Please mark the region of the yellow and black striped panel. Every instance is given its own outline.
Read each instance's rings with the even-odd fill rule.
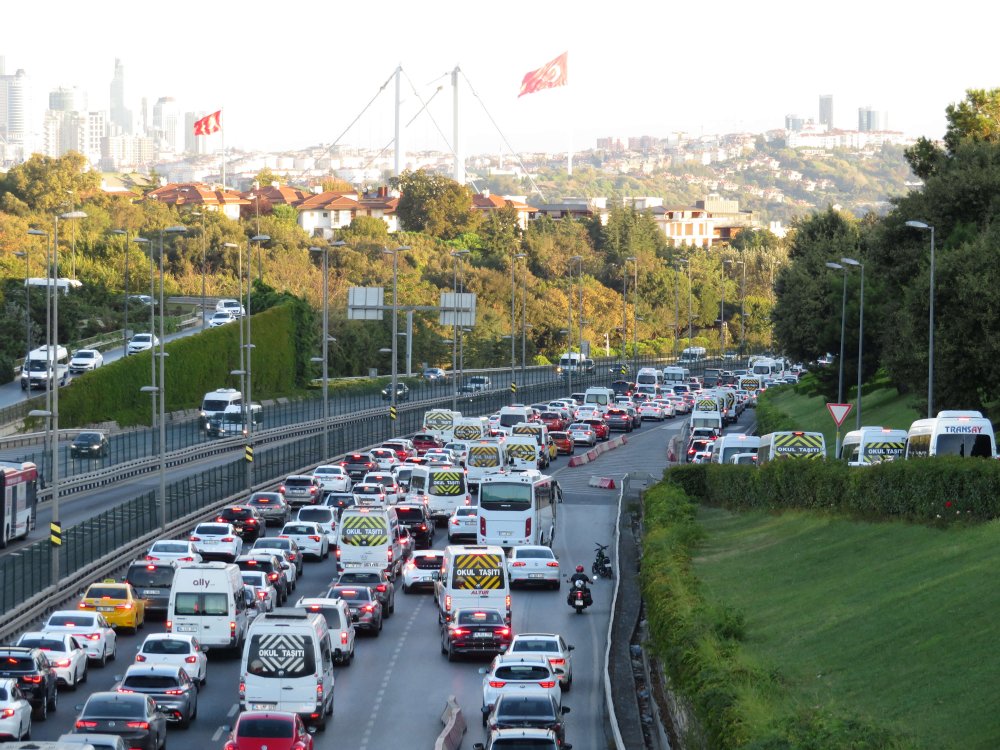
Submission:
[[[471,440],[483,437],[483,432],[481,427],[476,425],[459,425],[454,428],[453,434],[456,440]]]
[[[760,381],[756,378],[744,378],[739,381],[740,388],[749,392],[755,392],[760,389]]]
[[[500,555],[481,553],[457,554],[454,559],[454,565],[456,588],[463,589],[498,589],[502,587],[504,582],[503,569],[503,561]]]
[[[512,429],[512,434],[519,435],[535,435],[541,433],[541,426],[525,425],[515,425]]]
[[[695,409],[698,411],[719,411],[719,403],[714,399],[698,399]]]
[[[876,441],[867,443],[864,447],[863,461],[867,464],[879,463],[883,461],[902,458],[905,450],[905,442],[901,441]]]
[[[460,471],[440,471],[430,473],[429,480],[429,491],[436,495],[443,496],[459,495],[463,493],[465,489],[464,478],[464,473]]]
[[[385,545],[388,541],[387,523],[384,517],[380,516],[358,515],[348,515],[341,520],[340,543],[351,546],[378,546]]]
[[[436,412],[430,412],[425,415],[424,425],[429,430],[445,430],[449,428],[453,425],[454,418],[450,413]]]
[[[513,457],[521,460],[528,461],[537,459],[537,447],[527,444],[513,444],[506,447],[506,452],[509,457]]]
[[[806,433],[799,434],[791,433],[781,433],[774,436],[773,446],[776,457],[819,459],[825,458],[825,449],[824,440],[822,434]]]
[[[471,446],[469,449],[469,456],[467,460],[467,464],[472,467],[487,468],[498,466],[501,464],[498,454],[498,447],[492,446]]]

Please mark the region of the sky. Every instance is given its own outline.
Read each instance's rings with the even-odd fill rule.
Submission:
[[[30,78],[38,123],[51,88],[76,86],[87,91],[90,109],[107,109],[115,57],[125,63],[127,104],[138,112],[140,98],[175,97],[183,111],[222,111],[227,149],[293,150],[319,144],[381,149],[393,139],[393,71],[403,67],[404,123],[430,102],[402,135],[407,148],[449,151],[453,133],[451,69],[461,67],[459,144],[465,154],[589,149],[598,137],[701,135],[781,129],[789,112],[818,120],[818,96],[833,94],[835,127],[857,129],[857,109],[864,105],[888,113],[888,127],[913,136],[942,137],[946,105],[963,100],[966,89],[1000,87],[992,30],[1000,19],[1000,5],[957,0],[947,3],[845,0],[820,4],[774,0],[680,4],[646,0],[513,3],[411,2],[279,4],[254,0],[153,4],[114,0],[85,3],[51,0],[44,3],[18,2],[5,8],[0,47],[8,75],[23,67]],[[568,51],[568,86],[517,98],[523,75]]]

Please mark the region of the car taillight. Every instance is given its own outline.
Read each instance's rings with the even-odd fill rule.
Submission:
[[[486,521],[485,517],[481,516],[479,518],[479,532],[482,537],[486,537]]]
[[[144,560],[151,561],[158,561],[159,559],[160,558],[149,555],[146,555]]]
[[[457,526],[458,526],[460,522],[459,521],[456,517],[451,520],[451,524]]]
[[[234,541],[235,541],[233,537],[225,537],[220,540],[223,542],[230,543]]]
[[[195,558],[188,556],[187,557],[183,557],[179,558],[179,561],[193,562]]]
[[[278,580],[279,576],[278,573],[273,572],[269,574],[268,573],[268,578],[270,581],[274,581]]]
[[[525,522],[525,537],[530,539],[531,533],[532,523],[529,517]]]
[[[502,688],[506,685],[505,681],[492,680],[488,683],[491,688]]]
[[[557,568],[560,566],[559,565],[558,561],[553,561],[546,562],[546,566],[549,567]]]
[[[185,691],[180,689],[172,689],[170,690],[166,690],[165,693],[167,695],[183,695]]]
[[[367,604],[363,606],[362,605],[362,610],[368,612],[373,612],[375,607],[374,608],[374,604]]]
[[[565,665],[565,659],[559,658],[549,658],[548,660],[551,666],[555,667],[557,666],[561,667]]]
[[[289,538],[288,535],[283,534],[279,534],[277,538],[282,539],[287,539]]]
[[[40,684],[42,681],[42,675],[23,675],[22,677],[23,681],[28,683],[35,684]]]
[[[262,600],[266,599],[267,597],[267,592],[263,591],[264,590],[259,590],[257,593],[258,598]],[[188,657],[191,658],[193,662],[193,657]]]
[[[313,486],[311,487],[310,488],[310,494],[314,494],[317,492],[318,488],[314,486]]]
[[[557,682],[554,681],[542,681],[538,683],[542,688],[549,689],[554,688]]]
[[[525,567],[526,563],[518,561],[512,563],[512,567]]]
[[[71,660],[67,658],[63,659],[59,659],[54,662],[54,666],[61,668],[66,668],[70,666]]]
[[[237,623],[234,621],[230,621],[229,625],[230,627],[231,636],[235,634],[237,626]]]
[[[497,631],[498,634],[502,636],[506,637],[510,635],[510,629],[505,627],[503,628],[499,628]]]
[[[376,591],[380,592],[384,592],[388,589],[387,588],[385,584],[378,584],[376,587]]]
[[[194,536],[190,536],[189,539],[189,541],[195,542],[197,541],[201,541],[199,537]]]
[[[127,728],[149,730],[149,723],[145,721],[130,721],[125,723]]]
[[[393,559],[393,551],[390,547],[387,551],[387,559],[389,563],[392,563]]]
[[[246,687],[245,683],[245,679],[241,679],[238,688],[238,692],[240,699],[245,698]]]
[[[5,719],[13,717],[15,713],[15,710],[11,708],[6,708],[0,711],[0,719]]]
[[[449,629],[450,635],[457,636],[467,635],[471,631],[458,627],[454,627]]]
[[[173,624],[171,620],[167,620],[165,624],[165,628],[168,633],[172,632],[172,626]]]
[[[511,597],[508,593],[505,598],[505,606],[508,613],[509,613],[511,605]]]
[[[145,656],[141,654],[137,654],[135,660],[136,662],[141,663],[145,662],[147,660]]]
[[[340,636],[341,644],[344,645],[348,642],[348,633],[345,631],[341,631]]]
[[[338,560],[340,560],[341,556],[341,550],[339,546],[338,546],[335,553],[337,561]]]
[[[308,538],[312,541],[319,543],[321,541],[321,537],[319,536],[313,535],[309,535]]]
[[[451,595],[446,595],[445,600],[445,611],[450,612],[452,605],[452,599]]]
[[[134,607],[132,603],[126,603],[124,604],[120,604],[115,607],[118,610],[130,610]]]
[[[280,487],[279,485],[278,492],[281,494],[285,494],[286,490],[285,486],[283,485],[281,485]]]
[[[290,553],[288,557],[289,557],[289,560],[293,562],[295,561],[297,556],[296,553]]]
[[[192,664],[196,663],[197,659],[197,657],[193,655],[188,655],[190,656],[185,657],[185,662],[191,664]]]
[[[82,729],[97,728],[97,722],[93,721],[79,720],[75,724],[75,728]]]

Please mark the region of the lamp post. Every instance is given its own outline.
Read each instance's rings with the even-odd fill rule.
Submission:
[[[630,256],[625,258],[623,265],[623,309],[622,342],[622,358],[623,370],[626,359],[627,333],[627,277],[628,263],[634,263],[634,275],[633,294],[635,294],[637,287],[638,260],[636,256]],[[633,315],[637,314],[634,308]],[[635,351],[632,356],[635,357]]]
[[[580,336],[579,340],[580,344],[580,348],[578,357],[576,364],[580,369],[582,374],[584,357],[583,348],[583,328],[584,324],[583,315],[583,287],[582,283],[583,269],[583,257],[579,255],[575,255],[570,258],[570,264],[578,263],[578,276],[580,284],[579,297],[580,302],[579,325]],[[570,309],[572,310],[573,304],[571,295]],[[571,367],[573,366],[571,358]]]
[[[205,217],[204,212],[192,211],[190,216],[200,217],[201,221],[201,247],[202,251],[201,268],[201,310],[202,314],[201,329],[205,331],[206,325],[206,270],[207,258],[205,228]]]
[[[240,389],[241,397],[246,396],[246,386],[245,382],[246,370],[244,363],[244,324],[242,318],[239,321],[239,366],[238,370],[231,371],[231,375],[239,374],[241,379],[240,384]],[[227,242],[222,244],[224,248],[237,249],[238,259],[237,265],[238,271],[238,296],[241,306],[243,299],[243,285],[242,248],[240,244]]]
[[[930,268],[929,291],[929,331],[928,354],[928,372],[927,409],[928,419],[934,416],[933,398],[934,394],[934,321],[935,283],[935,227],[922,221],[912,220],[904,223],[909,227],[930,231]]]
[[[453,309],[453,329],[452,344],[453,352],[452,367],[453,381],[452,410],[457,412],[457,397],[460,380],[464,378],[464,373],[460,376],[458,351],[461,333],[458,318],[458,271],[460,259],[470,253],[467,248],[450,252],[453,262],[453,291],[455,302]],[[512,359],[513,357],[513,321],[514,297],[512,292]],[[463,358],[461,370],[464,370],[464,356]]]
[[[155,315],[157,304],[155,290],[155,276],[153,251],[149,245],[151,240],[141,237],[136,237],[132,241],[143,246],[149,256],[150,266],[150,337],[154,336],[156,331],[155,320]],[[147,390],[151,397],[151,427],[156,428],[157,424],[157,406],[158,390]],[[151,342],[151,387],[155,387],[157,382],[155,357],[152,356],[153,348]]]
[[[863,344],[864,304],[864,264],[855,259],[843,257],[839,261],[847,266],[852,266],[860,269],[859,321],[858,363],[857,364],[857,397],[856,420],[856,429],[861,429],[862,411],[862,366]]]
[[[398,258],[400,252],[410,250],[410,246],[400,246],[393,249],[383,248],[382,253],[392,256],[393,264],[393,297],[392,320],[392,343],[391,347],[392,365],[392,371],[390,401],[390,406],[395,408],[397,400],[398,366],[397,359],[398,335]]]
[[[129,233],[127,229],[113,229],[109,232],[114,235],[125,237],[124,252],[124,295],[125,293],[124,308],[123,339],[123,357],[128,341],[128,317],[129,295],[129,270],[128,266],[129,250]]]
[[[512,255],[511,270],[511,325],[510,332],[511,346],[511,383],[515,384],[516,352],[515,346],[516,306],[515,272],[517,260],[527,257],[522,253]],[[516,400],[514,392],[511,393],[512,402]]]
[[[840,352],[838,360],[839,371],[838,380],[838,403],[843,404],[843,372],[844,350],[845,319],[846,307],[846,268],[840,264],[835,262],[826,262],[825,266],[833,270],[839,270],[843,272],[842,310],[840,345]],[[838,425],[836,434],[835,455],[838,459],[840,456],[840,426]]]
[[[726,331],[725,318],[725,267],[733,262],[731,259],[723,259],[720,267],[721,275],[721,294],[720,317],[720,358],[724,358],[725,354],[725,335]]]
[[[742,274],[740,298],[740,307],[741,315],[740,320],[741,324],[740,329],[740,354],[744,355],[746,350],[745,321],[745,293],[746,271],[746,264],[744,260],[734,262],[741,267]]]
[[[526,333],[528,326],[526,319],[527,311],[527,307],[526,303],[527,297],[527,263],[525,263],[524,274],[522,277],[522,298],[521,343],[521,380],[522,384],[526,383]]]
[[[25,303],[26,313],[26,352],[30,353],[31,349],[31,319],[30,296],[30,287],[29,280],[30,276],[29,259],[29,252],[26,250],[22,252],[14,252],[15,257],[21,258],[25,258],[25,289],[26,299]],[[27,354],[25,358],[25,364],[27,361]]]
[[[328,362],[329,327],[328,268],[328,255],[330,247],[310,247],[310,252],[321,252],[323,256],[323,323],[322,358],[323,402],[323,460],[327,460],[330,456],[329,447],[329,435],[328,431],[329,415],[328,386],[329,381]],[[335,241],[331,246],[340,248],[347,244],[343,241]]]
[[[691,266],[689,258],[682,258],[677,261],[687,265],[688,274],[689,298],[688,323],[688,346],[690,346],[693,337],[692,320],[693,303],[692,296]]]
[[[247,431],[248,441],[252,438],[253,430],[252,407],[252,349],[256,347],[252,342],[251,293],[252,285],[251,280],[252,264],[250,252],[248,245],[247,291],[245,316],[246,320],[246,355],[247,389],[245,402],[247,411],[247,419],[245,423]],[[269,235],[254,235],[249,242],[257,244],[258,260],[258,268],[259,274],[258,279],[260,283],[260,257],[262,244],[271,240]],[[248,474],[252,468],[252,464],[248,462]]]
[[[46,357],[46,367],[50,369],[50,348],[52,344],[51,325],[51,298],[52,294],[51,271],[50,234],[46,231],[38,229],[29,229],[27,233],[34,236],[42,236],[46,238],[45,248],[46,256],[45,262],[46,292],[46,324],[45,335]],[[46,410],[51,416],[52,411],[51,396],[51,378],[47,377],[45,382]],[[51,421],[47,419],[46,424],[45,451],[43,455],[49,455],[51,447]],[[26,367],[28,358],[27,353],[22,367]],[[30,373],[29,375],[29,392],[30,390]]]

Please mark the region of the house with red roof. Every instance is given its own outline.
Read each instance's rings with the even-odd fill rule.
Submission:
[[[251,203],[238,192],[219,188],[201,183],[170,183],[147,193],[145,198],[177,207],[183,206],[221,212],[229,218],[236,220],[240,218],[241,206]]]

